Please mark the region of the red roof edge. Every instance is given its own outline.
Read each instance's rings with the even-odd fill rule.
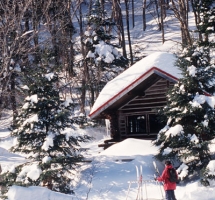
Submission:
[[[122,90],[118,93],[115,95],[105,103],[103,104],[94,111],[93,113],[89,114],[89,118],[90,117],[100,110],[103,107],[114,99],[120,94],[124,92],[126,90],[132,85],[141,79],[149,73],[153,71],[158,71],[164,74],[169,77],[171,77],[171,78],[176,80],[177,82],[178,80],[179,79],[170,74],[156,67],[152,67],[152,68],[143,74],[138,78]]]

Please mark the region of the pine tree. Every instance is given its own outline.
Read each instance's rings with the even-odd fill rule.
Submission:
[[[79,117],[72,117],[75,105],[72,101],[66,101],[61,98],[59,87],[59,75],[56,71],[48,70],[46,65],[35,69],[34,75],[28,78],[31,79],[31,83],[28,87],[28,96],[25,98],[25,102],[15,120],[15,125],[13,128],[11,133],[13,137],[18,138],[16,143],[10,151],[24,154],[27,158],[27,162],[18,166],[13,170],[3,175],[4,180],[2,184],[6,186],[17,185],[27,186],[31,185],[42,186],[46,186],[52,190],[64,193],[69,193],[73,192],[72,187],[72,181],[74,172],[83,160],[83,156],[81,152],[79,143],[89,141],[91,137],[77,133],[78,125],[84,121]]]
[[[213,18],[214,8],[212,8],[212,1],[208,4],[209,1],[202,1],[201,17],[202,20],[198,27],[200,33],[206,36],[203,40],[196,40],[193,44],[183,51],[182,55],[178,55],[178,60],[176,64],[182,71],[183,78],[179,79],[178,83],[170,90],[167,96],[167,106],[161,110],[161,114],[169,119],[166,127],[159,132],[155,145],[160,145],[159,152],[156,157],[161,160],[170,159],[179,161],[180,163],[179,171],[181,178],[185,178],[196,172],[200,175],[200,171],[205,169],[211,158],[209,147],[210,140],[215,138],[215,112],[214,108],[215,80],[215,70],[214,59],[212,56],[214,53],[214,41],[210,31],[212,23],[209,23]]]
[[[128,62],[119,52],[117,49],[119,46],[110,42],[115,39],[115,36],[109,34],[115,25],[115,23],[111,21],[111,19],[106,16],[106,12],[103,10],[99,0],[96,0],[92,7],[92,9],[88,16],[87,27],[87,31],[85,31],[85,39],[84,43],[86,47],[86,57],[85,61],[87,62],[88,70],[88,84],[91,91],[92,100],[91,101],[93,105],[95,99],[98,95],[98,94],[107,82],[111,80],[124,70],[127,66]],[[93,96],[95,92],[95,97]]]

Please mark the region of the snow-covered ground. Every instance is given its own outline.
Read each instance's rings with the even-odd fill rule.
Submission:
[[[157,147],[153,146],[151,141],[149,140],[127,139],[104,150],[98,147],[98,144],[103,142],[104,139],[107,139],[107,135],[105,129],[101,129],[95,133],[97,139],[87,144],[83,145],[83,148],[89,148],[87,155],[86,153],[87,160],[92,162],[87,162],[79,168],[75,182],[74,195],[68,195],[57,193],[41,187],[33,187],[25,188],[17,186],[12,186],[9,191],[8,196],[8,200],[70,200],[80,200],[135,200],[139,190],[139,195],[142,195],[143,199],[152,199],[156,200],[161,199],[164,195],[163,186],[159,183],[154,181],[155,170],[153,165],[154,157],[157,151]],[[175,192],[178,200],[214,200],[215,193],[214,186],[207,187],[201,186],[198,180],[186,184],[182,183],[179,184]],[[9,137],[5,138],[0,141],[0,160],[3,170],[24,161],[24,158],[19,155],[9,153],[8,150],[14,141]],[[138,189],[136,167],[142,172],[143,182],[142,187]],[[156,161],[158,167],[161,173],[165,165]],[[9,133],[5,128],[2,135],[6,135]]]

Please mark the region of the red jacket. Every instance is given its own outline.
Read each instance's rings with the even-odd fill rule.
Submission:
[[[170,182],[169,180],[169,176],[168,171],[167,173],[168,168],[173,168],[173,166],[171,165],[166,165],[164,170],[161,176],[156,179],[159,181],[163,181],[164,183],[164,190],[175,190],[176,188],[176,183]]]

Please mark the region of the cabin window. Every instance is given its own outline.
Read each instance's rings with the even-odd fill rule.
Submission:
[[[134,134],[142,133],[146,133],[146,117],[145,115],[142,115],[138,116],[129,116],[128,119],[128,125],[129,133]]]
[[[163,127],[164,129],[165,124],[160,122],[158,119],[157,115],[153,114],[149,114],[149,127],[150,133],[158,133]]]
[[[165,124],[160,122],[158,119],[156,114],[144,114],[146,115],[142,115],[128,116],[127,119],[127,134],[157,134],[165,125]]]

